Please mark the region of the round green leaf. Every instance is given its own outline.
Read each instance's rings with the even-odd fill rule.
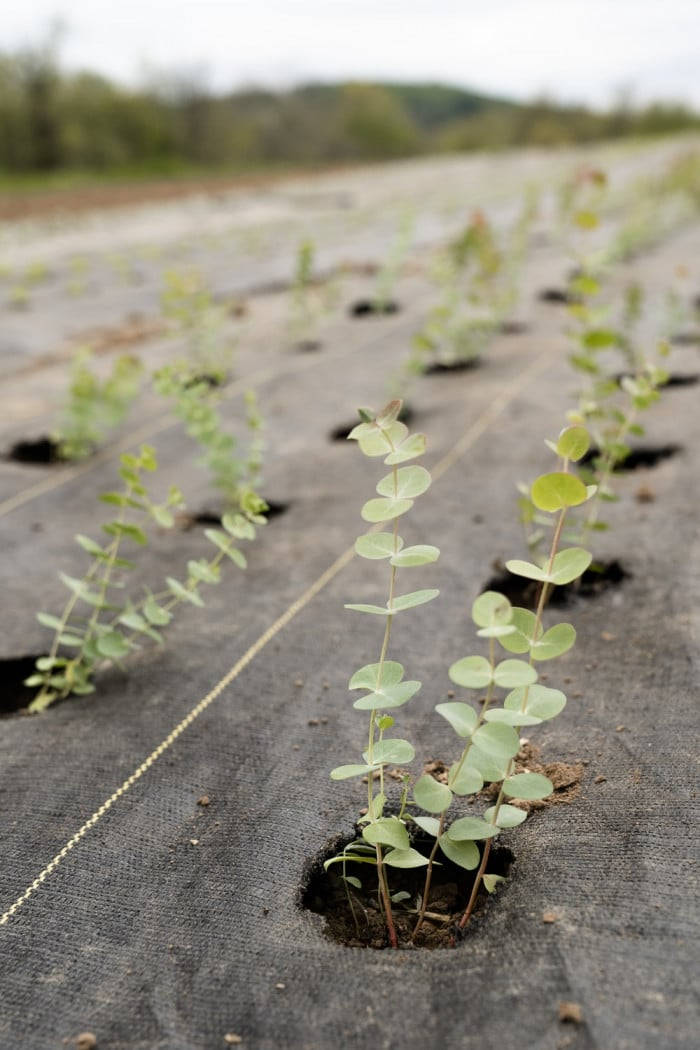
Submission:
[[[359,776],[363,776],[373,769],[371,765],[348,764],[336,767],[330,772],[330,778],[337,781]]]
[[[96,645],[98,652],[103,656],[109,659],[119,660],[128,654],[131,647],[125,638],[118,631],[109,631],[97,638]]]
[[[501,708],[491,708],[484,715],[485,720],[490,723],[500,723],[515,727],[535,725],[541,722],[540,718],[524,713],[519,710],[512,710]]]
[[[401,682],[404,672],[404,667],[399,662],[386,660],[382,664],[374,663],[361,668],[353,674],[348,685],[348,689],[352,690],[361,688],[374,690],[381,687],[391,686]]]
[[[459,866],[468,870],[473,870],[477,868],[480,860],[480,856],[478,848],[473,841],[468,840],[457,842],[451,841],[447,834],[443,834],[439,840],[440,847],[445,856],[451,861]]]
[[[408,850],[410,846],[409,836],[404,824],[395,817],[383,817],[364,827],[362,833],[364,839],[372,845],[387,845],[399,850]]]
[[[372,761],[374,766],[389,764],[400,765],[413,761],[416,751],[409,741],[397,738],[380,740],[373,746]],[[369,762],[367,751],[362,757]]]
[[[506,567],[509,572],[516,575],[542,582],[548,579],[546,571],[538,566],[520,559],[512,559],[506,562]]]
[[[466,764],[479,772],[485,781],[494,782],[500,781],[505,777],[507,769],[507,763],[497,761],[493,758],[487,755],[476,745],[473,743],[467,755]]]
[[[535,717],[540,721],[548,720],[559,714],[566,704],[566,697],[563,692],[538,684],[530,685],[527,689],[522,688],[516,689],[507,695],[504,701],[504,707],[513,711],[522,711],[526,692],[527,696],[524,711],[529,715]]]
[[[471,612],[473,621],[478,627],[487,628],[496,625],[506,625],[510,623],[512,609],[511,604],[505,596],[495,591],[487,591],[478,596],[473,604]]]
[[[506,779],[503,785],[504,794],[510,797],[527,800],[537,800],[546,798],[553,792],[552,782],[546,777],[540,774],[532,773],[522,773]]]
[[[375,523],[392,520],[407,512],[413,506],[413,500],[406,499],[374,498],[366,502],[362,508],[361,513],[362,518],[366,521]]]
[[[424,589],[395,597],[390,607],[391,614],[421,605],[430,601],[439,595],[439,590],[435,589]]]
[[[410,847],[405,849],[394,848],[383,857],[384,864],[390,867],[401,868],[413,868],[427,866],[429,862],[427,858],[416,850]]]
[[[507,659],[497,665],[494,672],[494,680],[498,686],[510,689],[530,684],[536,681],[537,673],[533,667],[524,661]]]
[[[481,840],[491,838],[498,834],[498,828],[494,825],[480,818],[472,817],[462,817],[453,822],[447,831],[447,835],[450,840],[455,842],[467,840]]]
[[[476,726],[478,719],[477,713],[468,705],[462,702],[448,702],[436,705],[435,710],[444,718],[448,721],[459,737],[465,738],[469,736]]]
[[[385,685],[367,694],[354,702],[353,707],[358,710],[390,709],[402,706],[410,700],[421,687],[420,681],[407,680],[390,686]]]
[[[391,564],[397,567],[414,567],[434,562],[438,559],[440,552],[437,547],[430,545],[414,545],[403,550],[391,558]]]
[[[566,652],[575,644],[576,632],[572,625],[565,623],[561,623],[547,630],[537,642],[533,643],[531,650],[533,659],[538,660],[547,660],[555,658]]]
[[[551,512],[578,505],[584,502],[587,498],[586,487],[580,479],[572,474],[561,472],[556,472],[539,476],[533,484],[531,490],[531,497],[532,501],[538,509]]]
[[[480,771],[474,767],[469,765],[466,760],[460,767],[459,762],[455,762],[450,768],[448,778],[448,783],[455,795],[464,796],[477,793],[483,786],[484,782],[484,778]],[[474,751],[473,746],[469,751]]]
[[[511,828],[517,826],[527,818],[527,812],[517,807],[506,804],[501,804],[498,811],[498,818],[495,822],[496,826],[502,829]],[[484,812],[484,819],[491,822],[496,810],[496,806],[491,806]]]
[[[414,816],[413,819],[416,824],[429,835],[433,837],[437,837],[439,832],[440,822],[437,818],[424,816]]]
[[[395,553],[394,537],[392,533],[375,533],[371,532],[358,537],[355,543],[355,550],[357,554],[364,558],[376,560],[392,557]],[[400,551],[403,546],[403,540],[397,537],[396,549]]]
[[[561,457],[575,462],[581,459],[586,453],[590,446],[590,438],[588,432],[584,426],[575,425],[563,429],[560,434],[556,444],[556,451]]]
[[[429,473],[423,466],[411,465],[397,470],[395,480],[393,471],[379,481],[375,489],[380,495],[396,499],[413,499],[426,491],[431,483],[431,477]]]
[[[357,440],[362,451],[367,457],[385,456],[395,447],[403,441],[408,433],[406,425],[398,421],[394,421],[382,430],[374,424],[359,424],[348,434],[348,439]]]
[[[490,683],[492,676],[492,669],[488,660],[481,656],[470,656],[455,662],[449,669],[449,677],[456,684],[468,688],[483,688]]]
[[[567,584],[582,575],[592,562],[592,555],[585,549],[578,547],[561,550],[554,558],[550,580],[557,585]]]
[[[448,786],[439,782],[429,775],[422,775],[416,783],[413,791],[415,801],[420,807],[430,813],[442,813],[449,807],[452,801],[452,792]]]
[[[474,744],[486,755],[496,761],[499,765],[506,762],[518,752],[520,745],[519,736],[511,726],[497,722],[488,722],[480,727],[473,735]]]
[[[520,654],[529,652],[531,643],[537,623],[536,615],[528,609],[516,607],[512,611],[511,625],[513,629],[511,633],[502,639],[500,643],[507,651]],[[541,626],[538,633],[542,633]]]

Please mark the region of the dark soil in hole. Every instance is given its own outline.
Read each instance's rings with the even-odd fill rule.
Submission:
[[[180,518],[181,527],[187,530],[197,526],[221,528],[221,514],[212,509],[205,509],[197,513],[189,514],[185,513]],[[268,507],[266,514],[268,521],[285,513],[289,508],[289,503],[270,500],[266,500]]]
[[[400,305],[395,300],[389,300],[381,304],[371,299],[363,299],[357,301],[350,306],[349,310],[350,316],[355,317],[380,316],[397,313],[400,309]]]
[[[225,384],[227,376],[214,373],[202,373],[192,376],[185,385],[185,389],[189,389],[199,384],[205,384],[212,388],[216,388]]]
[[[53,464],[63,462],[59,454],[59,445],[48,436],[43,436],[33,440],[20,441],[14,444],[7,454],[7,459],[16,462],[36,464]]]
[[[35,672],[35,662],[39,654],[0,660],[0,680],[2,684],[2,689],[0,695],[0,717],[23,711],[34,697],[36,689],[23,685],[24,680]]]
[[[300,906],[326,918],[324,933],[333,941],[351,947],[382,949],[389,947],[383,915],[378,906],[376,871],[371,865],[347,862],[346,874],[361,879],[361,890],[348,885],[355,914],[349,904],[345,883],[337,873],[340,866],[331,867],[328,872],[324,871],[323,862],[343,851],[345,846],[357,836],[339,836],[329,842],[322,852],[310,862],[299,898]],[[454,947],[461,937],[455,926],[467,905],[475,874],[457,866],[441,854],[441,866],[434,866],[428,912],[445,917],[443,921],[427,916],[415,944],[416,948],[438,949]],[[411,897],[393,905],[393,915],[400,948],[412,948],[411,937],[416,921],[415,909],[425,881],[425,868],[401,869],[386,867],[391,894],[401,891],[409,893]],[[511,851],[504,846],[493,846],[488,865],[489,873],[507,876],[514,859]],[[411,845],[428,857],[435,841],[419,830]],[[477,898],[475,914],[480,913],[487,902],[489,895],[482,887]]]
[[[505,321],[500,324],[499,329],[500,334],[505,335],[518,335],[523,334],[529,331],[530,326],[524,322],[514,321]]]
[[[700,380],[700,373],[670,373],[666,382],[662,384],[663,389],[692,386],[697,385]],[[631,374],[622,372],[617,374],[614,378],[619,384],[623,378],[632,378]]]
[[[351,422],[339,425],[330,432],[329,439],[334,442],[345,441],[349,434],[360,421],[359,417]],[[407,425],[413,421],[415,414],[413,408],[405,402],[399,416],[399,420]]]
[[[629,454],[615,469],[615,473],[625,473],[634,471],[638,469],[646,469],[655,467],[661,462],[676,455],[682,450],[678,444],[668,444],[660,446],[642,446],[631,449]],[[591,448],[579,462],[583,466],[590,465],[599,454],[597,449]]]
[[[606,591],[622,584],[625,579],[631,578],[631,574],[625,570],[619,561],[616,559],[608,562],[594,563],[595,567],[588,568],[578,582],[552,588],[549,596],[548,605],[561,607],[574,603],[578,600],[595,598]],[[499,560],[492,564],[496,573],[483,586],[481,590],[494,590],[506,596],[513,605],[535,610],[539,592],[539,582],[510,574]]]
[[[673,335],[670,340],[673,345],[685,345],[689,346],[700,345],[700,330],[692,331],[680,332]]]
[[[306,340],[300,340],[294,343],[293,349],[297,352],[302,353],[307,353],[318,352],[322,347],[321,341],[308,339]]]
[[[481,360],[477,357],[464,360],[458,360],[451,362],[437,362],[430,365],[423,370],[423,375],[455,374],[473,370],[481,364]]]
[[[573,295],[566,289],[552,287],[541,290],[538,295],[539,301],[555,304],[569,305],[580,301],[577,296]]]

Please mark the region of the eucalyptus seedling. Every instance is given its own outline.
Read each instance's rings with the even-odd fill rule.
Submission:
[[[506,562],[509,572],[539,582],[539,594],[535,611],[512,606],[502,594],[489,590],[478,597],[471,610],[478,636],[487,641],[488,655],[476,654],[461,658],[448,669],[451,680],[462,688],[479,691],[483,698],[479,711],[463,698],[437,705],[436,711],[449,723],[459,740],[460,754],[450,768],[445,785],[426,773],[413,787],[413,801],[430,815],[413,817],[420,827],[435,840],[426,872],[426,880],[413,938],[420,932],[428,906],[433,868],[439,851],[461,868],[477,871],[466,910],[458,924],[463,928],[472,914],[481,883],[491,893],[503,877],[487,871],[493,841],[502,829],[514,827],[526,819],[526,812],[517,806],[518,800],[545,799],[554,789],[547,777],[530,772],[514,773],[515,759],[520,747],[518,729],[555,717],[567,703],[564,693],[539,683],[538,664],[564,654],[574,645],[576,632],[570,623],[558,623],[545,629],[544,613],[550,588],[577,580],[591,562],[591,554],[580,547],[559,549],[566,516],[572,508],[587,502],[594,492],[569,470],[572,463],[581,458],[588,449],[589,437],[584,427],[575,426],[564,429],[555,443],[549,443],[560,461],[557,470],[538,477],[531,486],[531,499],[540,512],[554,517],[552,536],[545,566],[518,560]],[[496,802],[481,815],[460,816],[451,821],[447,815],[455,798],[478,794],[486,782],[497,786]],[[496,656],[498,646],[519,658]],[[501,706],[493,706],[499,691],[506,693]]]
[[[143,375],[143,367],[138,358],[129,354],[120,355],[115,361],[110,374],[103,381],[91,370],[92,352],[87,348],[81,348],[73,357],[68,398],[64,406],[58,428],[54,438],[58,446],[59,458],[66,460],[81,460],[92,454],[108,432],[123,420],[131,404],[139,392]]]
[[[298,244],[291,288],[291,305],[290,328],[293,340],[298,343],[305,343],[313,341],[319,318],[319,309],[313,295],[315,247],[313,240],[306,238]]]
[[[410,434],[407,426],[397,419],[403,403],[397,399],[376,415],[364,410],[360,411],[361,421],[348,436],[357,442],[364,456],[381,458],[390,471],[376,484],[377,497],[367,500],[362,509],[362,517],[368,523],[381,527],[390,523],[391,531],[372,529],[357,539],[355,549],[359,557],[388,564],[388,597],[385,605],[359,604],[345,605],[350,610],[379,617],[384,626],[378,661],[364,666],[352,674],[348,689],[363,693],[354,703],[354,708],[369,713],[368,743],[360,761],[335,767],[330,774],[333,781],[366,776],[368,785],[366,814],[361,818],[362,830],[361,838],[347,847],[341,855],[327,862],[326,867],[349,859],[376,866],[379,897],[391,946],[398,948],[387,868],[411,868],[427,864],[427,859],[411,846],[404,813],[405,796],[398,815],[386,814],[385,766],[410,763],[416,755],[413,745],[406,739],[386,735],[395,723],[393,712],[408,702],[420,690],[421,682],[406,679],[403,664],[389,658],[389,645],[395,616],[432,600],[440,593],[432,588],[398,594],[397,583],[398,571],[435,562],[440,551],[432,545],[422,544],[406,546],[398,530],[398,519],[409,511],[418,497],[427,491],[431,483],[430,473],[420,465],[404,465],[424,454],[426,437],[422,434]]]
[[[162,312],[185,341],[189,363],[193,371],[212,382],[221,383],[231,369],[235,342],[223,335],[227,317],[227,311],[224,305],[216,302],[200,273],[195,268],[181,271],[171,269],[165,273],[165,288],[161,297]]]
[[[175,415],[183,421],[188,435],[196,441],[203,453],[203,461],[209,471],[214,485],[222,494],[225,511],[237,510],[254,516],[263,514],[268,507],[256,491],[261,479],[261,471],[264,446],[262,435],[264,425],[254,391],[245,394],[245,420],[250,436],[248,449],[242,452],[235,436],[225,430],[218,407],[221,396],[220,391],[185,365],[175,364],[160,369],[154,376],[154,385],[157,392],[172,402]]]
[[[237,542],[255,537],[255,524],[241,514],[222,517],[223,530],[205,530],[205,536],[216,551],[210,558],[190,559],[184,581],[168,575],[161,594],[128,584],[136,578],[138,567],[131,557],[124,557],[124,546],[146,547],[149,524],[168,529],[174,525],[173,509],[183,501],[180,491],[172,486],[165,500],[155,502],[148,491],[145,476],[158,468],[153,448],[143,445],[138,455],[121,455],[121,489],[101,495],[102,502],[117,508],[115,517],[101,527],[108,539],[103,544],[83,534],[76,535],[76,541],[90,558],[84,575],[78,579],[61,572],[60,577],[70,594],[60,614],[37,613],[40,623],[54,631],[50,652],[36,661],[36,671],[25,680],[25,684],[38,690],[28,709],[32,712],[43,710],[58,699],[95,692],[94,675],[100,666],[111,662],[119,665],[147,639],[163,645],[162,631],[172,621],[175,608],[186,603],[202,608],[201,585],[219,583],[221,563],[226,557],[243,570],[247,561]]]

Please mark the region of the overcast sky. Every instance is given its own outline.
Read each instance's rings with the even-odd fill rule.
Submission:
[[[631,89],[637,101],[658,98],[687,100],[700,105],[700,0],[430,0],[181,0],[5,0],[0,21],[0,44],[4,50],[40,40],[52,17],[61,16],[66,26],[60,53],[66,66],[94,69],[125,82],[136,83],[147,69],[199,69],[213,88],[225,88],[251,82],[280,86],[308,79],[363,78],[442,81],[518,98],[530,98],[545,91],[563,100],[607,104],[621,88]]]

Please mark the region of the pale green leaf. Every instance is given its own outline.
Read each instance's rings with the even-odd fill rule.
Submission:
[[[507,659],[498,664],[494,671],[494,681],[500,687],[510,689],[530,684],[536,681],[538,672],[529,664],[521,660]]]
[[[492,669],[488,660],[481,656],[469,656],[453,663],[448,672],[450,679],[456,684],[466,688],[482,688],[488,685],[492,678]]]
[[[477,713],[466,703],[456,701],[438,704],[435,709],[442,717],[446,719],[460,738],[466,738],[471,734],[476,726],[478,719]]]
[[[362,508],[361,515],[365,521],[376,523],[392,520],[407,512],[413,506],[413,500],[407,499],[395,499],[380,497],[367,501]]]
[[[437,597],[440,592],[436,589],[423,589],[399,596],[394,598],[390,608],[392,614],[427,603]]]
[[[592,555],[581,547],[572,547],[559,552],[554,558],[550,580],[557,585],[563,585],[571,582],[583,574],[592,562]]]
[[[480,771],[473,766],[469,765],[466,760],[460,765],[459,761],[455,762],[450,768],[448,776],[448,783],[453,793],[459,796],[464,796],[476,793],[482,789],[484,782],[484,778]],[[475,750],[472,746],[471,751]]]
[[[437,837],[440,829],[440,822],[436,817],[418,816],[414,816],[413,819],[416,824],[429,835],[433,837]]]
[[[506,804],[501,804],[498,811],[498,817],[494,825],[502,829],[512,828],[522,823],[527,818],[527,812],[517,807]],[[496,812],[496,806],[491,806],[484,812],[484,818],[490,822],[493,822],[493,818]]]
[[[392,557],[395,551],[394,537],[392,533],[375,533],[371,532],[358,537],[355,543],[355,551],[359,556],[369,559],[377,560]],[[403,546],[403,539],[396,537],[396,550],[400,551]]]
[[[493,837],[498,834],[499,829],[492,824],[480,818],[467,816],[459,818],[453,822],[447,832],[448,838],[452,841],[457,842],[467,840],[473,841],[487,839]]]
[[[497,722],[489,722],[477,729],[473,735],[473,742],[482,752],[499,765],[505,763],[518,752],[520,745],[519,736],[511,726]]]
[[[482,878],[484,886],[488,893],[494,893],[500,883],[505,882],[505,877],[493,874],[484,874]]]
[[[382,663],[375,663],[363,666],[353,674],[348,685],[348,689],[367,689],[374,690],[380,687],[391,686],[401,682],[404,672],[404,667],[396,661],[386,660]]]
[[[330,772],[330,778],[334,780],[342,780],[359,776],[363,776],[370,772],[373,767],[369,765],[349,764],[336,767]]]
[[[395,500],[400,499],[412,499],[424,493],[429,487],[431,483],[431,476],[423,466],[413,465],[397,469],[395,478],[393,471],[380,480],[376,487],[376,491],[381,495]]]
[[[96,641],[96,646],[99,653],[103,656],[109,659],[119,660],[128,654],[130,646],[126,639],[119,632],[111,630],[99,636]]]
[[[372,755],[372,764],[376,766],[388,764],[401,765],[411,762],[415,757],[415,750],[409,741],[397,738],[381,740],[374,744]],[[369,754],[365,751],[362,758],[369,762]]]
[[[501,644],[507,651],[515,653],[524,653],[529,652],[531,641],[533,637],[537,623],[537,616],[529,610],[515,606],[512,611],[511,624],[514,632],[502,639]],[[542,632],[541,625],[539,631],[540,636]]]
[[[537,800],[547,798],[553,791],[553,784],[548,778],[540,774],[532,773],[522,773],[505,779],[503,786],[504,795],[514,798],[528,800]]]
[[[401,849],[395,848],[388,852],[384,858],[384,864],[390,867],[399,868],[415,868],[429,865],[428,858],[424,856],[416,850],[410,847],[406,849]]]
[[[415,784],[413,793],[415,801],[420,807],[430,813],[442,813],[449,807],[452,801],[452,792],[448,786],[436,780],[431,775],[422,775]]]
[[[384,460],[385,465],[396,465],[425,454],[426,442],[425,435],[421,434],[415,434],[402,441],[400,445],[389,455]]]
[[[524,700],[525,704],[524,711],[529,715],[535,717],[540,721],[548,720],[559,714],[566,704],[566,697],[563,692],[538,684],[530,685],[527,689],[517,689],[508,694],[504,701],[504,707],[514,711],[522,711]]]
[[[576,632],[572,625],[565,623],[561,623],[547,630],[537,642],[533,643],[531,650],[533,659],[542,661],[555,658],[566,652],[575,644]]]
[[[477,868],[480,860],[480,856],[478,848],[473,841],[466,840],[457,842],[452,841],[447,834],[442,834],[439,840],[440,847],[445,856],[455,864],[467,870],[473,870]]]
[[[512,559],[506,562],[506,569],[513,574],[538,581],[545,581],[548,579],[546,571],[534,564],[518,559]]]
[[[563,472],[555,472],[542,475],[536,479],[531,488],[531,499],[537,508],[548,512],[552,512],[581,504],[588,498],[585,486],[581,480],[574,475]]]
[[[391,558],[391,564],[397,567],[414,567],[434,562],[438,559],[440,552],[437,547],[430,545],[414,545],[403,550]]]
[[[397,817],[382,817],[365,827],[362,833],[364,839],[372,845],[387,845],[399,850],[408,850],[410,846],[409,836],[405,826]]]
[[[556,452],[563,458],[575,462],[581,459],[586,453],[590,446],[590,438],[588,432],[585,427],[578,425],[574,425],[563,429],[559,435],[556,445]]]
[[[410,700],[421,687],[421,683],[414,680],[407,680],[392,686],[384,686],[360,698],[353,703],[353,707],[358,710],[392,709],[401,706]]]
[[[510,624],[512,611],[511,602],[503,595],[494,591],[487,591],[479,595],[473,604],[471,613],[474,623],[481,628],[487,628],[495,626],[504,626]]]

